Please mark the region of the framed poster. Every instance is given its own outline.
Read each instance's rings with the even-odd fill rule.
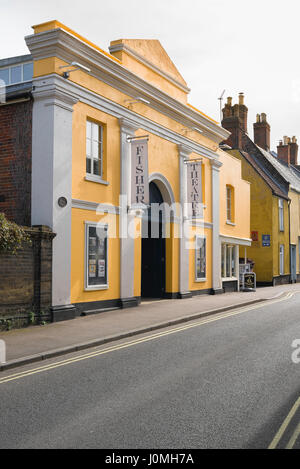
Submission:
[[[85,289],[102,289],[108,286],[107,257],[108,257],[107,241],[107,233],[108,227],[105,225],[90,223],[86,223],[86,245],[85,254],[86,258],[85,263],[86,267],[85,278]]]

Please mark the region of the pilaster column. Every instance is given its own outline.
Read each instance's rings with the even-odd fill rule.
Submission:
[[[71,281],[71,212],[72,190],[72,118],[73,106],[78,100],[69,93],[59,90],[56,85],[55,76],[45,79],[35,80],[33,94],[34,99],[33,108],[32,141],[32,196],[31,221],[32,225],[45,225],[50,227],[56,235],[53,241],[52,276],[52,312],[54,320],[62,320],[75,316],[75,308],[70,303]]]
[[[180,244],[179,267],[179,299],[188,298],[192,296],[191,292],[189,290],[189,248],[188,246],[190,237],[186,236],[190,231],[187,227],[188,221],[187,198],[187,167],[185,160],[189,158],[191,151],[183,145],[178,145],[179,157],[179,170],[180,192],[181,217],[180,224]]]
[[[121,198],[120,203],[119,230],[120,234],[120,295],[121,305],[123,308],[132,307],[137,305],[137,301],[134,297],[134,239],[129,236],[128,227],[134,223],[135,214],[128,211],[131,203],[131,144],[127,141],[127,137],[133,135],[138,128],[125,119],[120,117],[119,121],[121,138],[120,147],[120,194]]]
[[[222,287],[221,278],[221,254],[220,231],[220,192],[219,188],[220,182],[219,174],[222,163],[215,159],[210,160],[211,168],[211,180],[212,202],[212,221],[213,225],[212,232],[212,294],[223,293]]]

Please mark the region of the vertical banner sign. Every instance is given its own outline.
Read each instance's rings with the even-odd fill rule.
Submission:
[[[202,162],[197,162],[193,163],[188,161],[187,166],[187,201],[189,204],[189,216],[193,218],[203,218],[202,205],[202,188],[201,179]]]
[[[131,142],[131,204],[134,205],[138,204],[138,205],[142,204],[149,205],[149,192],[148,169],[148,146],[147,139],[141,140],[136,139]]]

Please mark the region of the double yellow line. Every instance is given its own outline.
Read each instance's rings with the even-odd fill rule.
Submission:
[[[199,321],[176,327],[166,331],[161,332],[120,344],[108,347],[99,351],[99,350],[81,355],[80,356],[71,358],[25,371],[16,373],[2,378],[0,378],[0,385],[8,382],[13,381],[40,373],[44,372],[85,360],[95,358],[102,355],[134,346],[146,342],[158,339],[162,337],[190,329],[196,327],[202,326],[219,320],[229,318],[253,310],[258,309],[265,305],[268,305],[284,301],[290,298],[294,295],[294,292],[289,292],[284,297],[255,304],[255,305],[240,308],[206,318]]]
[[[276,449],[280,441],[286,432],[287,431],[288,427],[296,413],[300,407],[300,396],[295,403],[287,416],[276,434],[270,445],[268,449]],[[286,449],[292,449],[294,446],[300,434],[300,423],[299,423],[293,433],[286,447]]]

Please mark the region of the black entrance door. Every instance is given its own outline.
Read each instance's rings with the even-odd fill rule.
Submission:
[[[142,257],[141,293],[142,297],[153,298],[161,298],[164,296],[165,288],[165,238],[162,237],[163,232],[162,215],[160,212],[159,219],[151,219],[151,204],[155,203],[159,204],[163,203],[163,199],[159,190],[155,183],[151,182],[149,186],[150,204],[147,217],[143,219]],[[147,234],[148,232],[148,237],[143,237]]]

